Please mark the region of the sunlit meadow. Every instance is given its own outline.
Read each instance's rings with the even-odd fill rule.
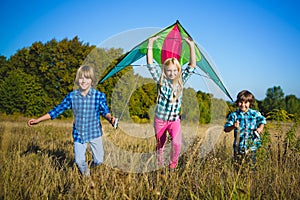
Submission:
[[[300,155],[299,128],[295,122],[287,122],[283,123],[269,122],[265,130],[264,143],[258,154],[256,170],[245,162],[238,166],[232,159],[232,133],[220,133],[217,137],[217,142],[211,150],[204,155],[201,146],[207,138],[206,131],[209,127],[208,125],[200,125],[196,133],[193,133],[194,140],[189,140],[188,135],[184,136],[183,143],[186,148],[180,157],[178,168],[174,171],[170,171],[166,168],[136,173],[123,170],[118,165],[112,166],[104,164],[91,169],[91,178],[85,178],[80,175],[73,161],[73,143],[71,134],[72,120],[59,120],[49,121],[31,128],[27,127],[25,118],[2,117],[0,124],[0,199],[300,199],[299,187],[300,183]],[[146,140],[131,137],[125,134],[120,130],[115,130],[102,120],[104,132],[103,138],[108,139],[120,148],[135,152],[155,151],[155,138],[151,137]],[[109,160],[110,153],[109,149],[105,149],[105,160]],[[90,151],[86,156],[91,160]]]

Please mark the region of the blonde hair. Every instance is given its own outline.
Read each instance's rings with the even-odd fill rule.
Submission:
[[[165,60],[164,64],[162,66],[162,74],[160,78],[160,87],[163,83],[164,79],[167,79],[167,77],[165,73],[165,69],[169,67],[170,65],[174,65],[177,67],[178,73],[176,77],[172,81],[172,102],[178,98],[181,94],[183,89],[182,72],[181,66],[179,62],[176,58],[172,57]],[[174,97],[174,94],[176,91],[176,95]]]
[[[86,78],[90,78],[92,81],[92,86],[95,86],[96,84],[96,79],[94,69],[92,67],[85,65],[81,66],[80,66],[78,70],[77,71],[77,72],[75,80],[75,85],[79,86],[79,78],[83,77],[84,76]]]

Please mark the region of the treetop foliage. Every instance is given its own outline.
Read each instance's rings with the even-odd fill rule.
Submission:
[[[4,56],[0,56],[0,74],[2,78],[0,81],[0,113],[12,114],[17,113],[27,116],[38,116],[44,114],[59,103],[70,92],[74,89],[74,82],[77,70],[82,65],[91,65],[96,70],[96,76],[100,79],[104,72],[111,69],[121,56],[124,55],[122,49],[110,49],[96,48],[95,46],[83,43],[77,36],[70,40],[64,39],[60,41],[53,39],[45,43],[39,42],[33,43],[30,47],[21,49],[8,59]],[[142,122],[151,120],[151,115],[153,115],[156,98],[156,83],[151,79],[142,77],[134,72],[132,67],[128,67],[97,86],[98,89],[106,94],[108,102],[113,114],[120,115],[125,119]],[[235,109],[235,105],[220,99],[215,99],[212,94],[204,93],[200,91],[196,91],[192,88],[184,88],[182,111],[182,118],[191,121],[197,121],[200,123],[209,123],[215,120],[223,119],[227,113]],[[289,95],[285,97],[282,89],[278,86],[267,89],[265,100],[256,102],[255,107],[265,115],[275,109],[283,109],[294,115],[299,115],[300,109],[300,100],[294,95]],[[64,117],[71,117],[71,112],[65,112]]]

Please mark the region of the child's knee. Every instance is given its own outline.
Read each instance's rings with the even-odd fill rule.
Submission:
[[[77,166],[81,166],[86,165],[86,160],[78,157],[75,157],[75,162]]]
[[[182,148],[181,147],[181,142],[179,141],[173,141],[173,148],[178,149]]]

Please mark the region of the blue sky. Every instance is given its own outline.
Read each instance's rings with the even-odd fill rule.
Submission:
[[[267,89],[276,86],[280,86],[286,95],[294,94],[300,99],[300,11],[300,3],[296,0],[279,1],[263,0],[208,0],[174,1],[155,0],[149,1],[145,0],[88,0],[82,1],[74,0],[15,1],[2,1],[0,10],[2,29],[0,33],[0,54],[8,58],[21,48],[28,47],[33,43],[39,41],[46,42],[54,38],[58,40],[66,38],[71,39],[77,35],[84,43],[96,45],[118,33],[134,29],[148,27],[158,27],[163,28],[170,25],[179,20],[183,26],[191,35],[198,45],[205,49],[216,68],[229,92],[234,99],[240,90],[247,89],[254,93],[255,97],[260,100],[264,99]]]

